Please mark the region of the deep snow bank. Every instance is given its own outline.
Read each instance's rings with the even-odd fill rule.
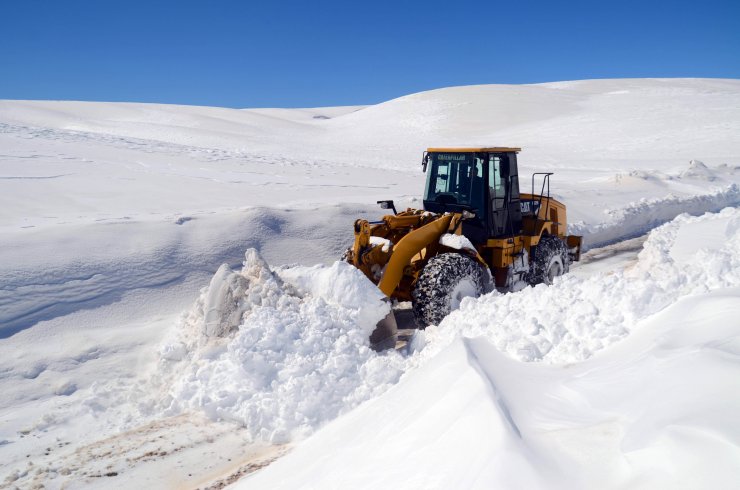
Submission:
[[[740,328],[736,320],[740,312],[740,289],[735,288],[683,298],[641,325],[639,331],[618,345],[580,364],[559,366],[518,362],[500,352],[485,338],[457,339],[421,368],[410,373],[388,392],[322,429],[288,455],[233,487],[241,489],[355,488],[440,489],[536,488],[551,489],[733,489],[740,475],[740,429],[735,418],[740,406]]]
[[[740,409],[740,247],[740,209],[732,208],[699,217],[681,216],[651,233],[635,265],[623,271],[598,274],[586,280],[566,276],[550,287],[540,286],[509,295],[491,294],[477,300],[469,299],[437,328],[428,328],[424,350],[407,360],[408,375],[386,393],[323,428],[294,451],[261,472],[238,483],[235,488],[513,488],[614,489],[733,488],[740,475],[740,432],[736,415]]]
[[[636,264],[625,270],[599,274],[583,279],[567,274],[550,287],[542,285],[512,294],[492,293],[476,300],[468,299],[437,327],[431,325],[415,343],[422,352],[404,358],[393,351],[378,355],[367,346],[367,336],[389,309],[378,290],[357,269],[338,261],[331,266],[289,267],[272,271],[254,249],[247,252],[243,269],[237,273],[223,265],[162,349],[157,382],[163,397],[146,409],[171,415],[189,409],[204,410],[211,418],[235,420],[248,428],[256,439],[281,442],[303,437],[339,415],[380,394],[397,382],[403,372],[423,365],[460,337],[483,337],[498,349],[517,360],[562,363],[581,361],[630,334],[639,323],[684,297],[727,287],[740,287],[740,209],[728,208],[719,213],[695,217],[684,215],[652,232]]]
[[[738,172],[738,167],[725,166],[721,168],[711,169],[699,162],[692,161],[686,171],[677,176],[640,172],[631,172],[630,176],[637,174],[636,180],[644,179],[656,183],[670,183],[684,185],[696,185],[696,180],[713,183],[704,188],[702,193],[688,196],[680,196],[673,194],[659,197],[647,198],[643,197],[624,206],[604,209],[601,221],[588,224],[582,220],[568,225],[568,233],[584,236],[584,249],[599,247],[642,235],[682,214],[700,215],[709,212],[717,212],[726,207],[734,207],[740,205],[740,189],[736,183],[727,184]],[[682,182],[682,179],[695,179],[693,181]]]
[[[1,236],[0,265],[0,340],[32,327],[41,329],[44,322],[81,310],[99,308],[116,302],[126,295],[136,291],[173,289],[184,282],[193,283],[174,294],[192,299],[221,263],[239,264],[246,248],[255,248],[270,262],[308,264],[331,262],[340,255],[352,238],[352,224],[357,217],[376,211],[377,207],[342,205],[303,209],[251,208],[213,214],[172,215],[140,220],[119,220],[27,230],[23,233]]]
[[[379,356],[369,348],[368,337],[377,322],[387,314],[389,307],[382,294],[360,271],[342,262],[336,262],[330,267],[321,266],[286,269],[279,275],[272,271],[254,249],[249,249],[242,271],[234,272],[223,264],[188,314],[184,315],[173,337],[162,347],[158,382],[167,394],[151,408],[171,414],[187,409],[201,409],[214,419],[230,419],[243,424],[255,438],[272,442],[284,442],[309,433],[316,427],[382,392],[397,381],[401,373],[401,357],[393,351]]]
[[[541,285],[512,294],[492,293],[476,300],[464,299],[460,309],[447,317],[438,327],[427,329],[427,337],[432,340],[423,355],[430,356],[459,336],[484,336],[500,350],[519,360],[564,363],[583,360],[629,334],[636,324],[685,296],[720,288],[740,286],[740,208],[726,208],[723,212],[695,217],[683,215],[651,232],[634,267],[607,274],[600,274],[584,279],[569,275],[559,278],[553,287]]]
[[[254,250],[247,251],[243,269],[237,273],[222,265],[161,352],[159,375],[163,397],[151,409],[173,415],[187,409],[204,410],[211,418],[235,420],[249,428],[255,438],[278,443],[307,435],[326,422],[383,392],[400,378],[401,372],[423,364],[461,336],[486,338],[501,351],[518,360],[566,363],[583,360],[628,335],[640,322],[684,297],[725,287],[740,287],[740,210],[730,207],[721,212],[700,217],[681,216],[651,233],[635,267],[584,279],[565,275],[553,287],[539,286],[504,296],[495,292],[476,300],[468,299],[438,327],[426,329],[427,344],[420,354],[404,358],[394,352],[377,355],[368,348],[367,335],[388,310],[378,290],[356,269],[339,261],[329,266],[283,268],[273,272]]]

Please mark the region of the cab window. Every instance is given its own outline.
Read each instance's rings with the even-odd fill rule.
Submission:
[[[492,203],[494,209],[502,209],[505,204],[505,195],[506,191],[505,180],[502,176],[501,169],[501,157],[494,155],[490,155],[489,162],[489,180],[488,184],[489,188],[489,192]]]

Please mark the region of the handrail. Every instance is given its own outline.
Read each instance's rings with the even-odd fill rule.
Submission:
[[[555,173],[552,172],[541,172],[537,173],[532,173],[532,192],[531,194],[534,198],[534,183],[536,175],[544,175],[540,194],[539,195],[538,208],[536,216],[536,219],[538,219],[540,210],[542,209],[542,204],[545,188],[547,185],[547,207],[549,207],[550,194],[549,177]],[[544,217],[547,219],[547,216]]]

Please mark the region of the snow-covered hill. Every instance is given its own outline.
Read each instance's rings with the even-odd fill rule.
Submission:
[[[604,473],[613,487],[672,487],[681,478],[662,478],[663,473],[691,467],[718,486],[739,467],[731,462],[739,444],[730,419],[720,415],[709,430],[702,414],[737,406],[732,384],[737,368],[737,248],[737,216],[731,209],[695,222],[684,217],[650,237],[637,265],[586,266],[552,288],[481,298],[416,339],[412,353],[375,355],[359,340],[381,312],[367,307],[373,300],[352,303],[342,287],[364,292],[362,281],[332,263],[351,239],[354,218],[380,215],[373,202],[393,197],[402,206],[418,206],[423,183],[420,155],[427,146],[495,144],[519,146],[523,188],[530,171],[555,171],[550,189],[568,205],[569,226],[593,247],[639,236],[683,213],[701,214],[740,204],[740,80],[595,80],[534,85],[457,87],[415,94],[368,107],[301,109],[234,109],[138,104],[0,100],[0,390],[0,455],[4,462],[0,482],[25,488],[31,484],[125,486],[133,480],[157,486],[197,486],[246,471],[342,414],[346,414],[262,475],[244,481],[258,488],[280,484],[279,468],[326,487],[301,461],[312,451],[330,466],[346,465],[346,486],[355,486],[351,476],[374,473],[372,466],[348,465],[334,453],[315,449],[331,442],[349,455],[364,443],[380,455],[413,443],[422,467],[454,486],[487,486],[487,482],[528,484],[500,468],[536,467],[534,482],[590,487]],[[444,470],[445,435],[481,476],[477,481]],[[404,392],[441,401],[417,421],[399,405]],[[476,401],[473,408],[447,401],[432,373],[447,369],[451,388]],[[694,405],[671,393],[688,368],[690,389],[719,399]],[[398,437],[342,438],[349,431],[384,425]],[[241,310],[224,309],[220,300],[248,291],[254,300]],[[646,395],[660,387],[688,408],[667,408]],[[476,427],[491,429],[486,447],[467,444],[466,433]],[[640,393],[634,400],[600,403],[607,383],[618,393]],[[717,465],[685,453],[687,440],[717,457]],[[436,435],[424,424],[462,418],[459,427]],[[639,409],[648,414],[651,441],[630,435],[646,428],[634,420]],[[583,454],[607,452],[594,474]],[[256,249],[243,271],[232,273],[220,264],[238,268],[248,248]],[[214,340],[208,330],[233,326],[228,340]],[[428,487],[410,477],[393,486]],[[688,432],[668,430],[679,419],[687,421]],[[662,365],[644,388],[634,385]],[[683,352],[702,352],[689,364]],[[258,253],[274,268],[259,267]],[[507,399],[503,406],[486,386]],[[553,480],[541,479],[553,467]],[[558,474],[565,467],[575,479]]]
[[[162,215],[199,213],[250,206],[285,206],[300,203],[374,202],[380,194],[390,198],[417,197],[422,186],[419,164],[422,151],[429,146],[491,144],[521,146],[522,176],[534,171],[555,171],[555,193],[576,199],[585,188],[591,191],[588,201],[605,210],[638,198],[662,197],[669,191],[681,196],[696,192],[684,182],[671,182],[688,173],[706,183],[726,177],[740,149],[737,108],[740,104],[740,80],[600,80],[527,85],[492,85],[450,88],[410,95],[374,106],[302,110],[268,109],[250,110],[142,104],[29,101],[0,101],[0,138],[4,183],[2,199],[2,225],[37,226],[72,219],[162,219]],[[602,221],[582,206],[572,206],[575,220]],[[692,159],[710,166],[709,172],[688,168]],[[43,194],[48,197],[23,203],[15,198]]]

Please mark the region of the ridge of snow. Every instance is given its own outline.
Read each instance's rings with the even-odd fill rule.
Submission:
[[[721,213],[692,217],[685,214],[651,232],[633,267],[582,279],[571,274],[558,278],[553,286],[537,285],[512,294],[490,293],[478,299],[468,298],[437,327],[429,326],[411,355],[405,358],[393,351],[378,355],[369,349],[367,338],[377,322],[389,311],[376,287],[356,268],[338,261],[331,266],[291,267],[271,271],[254,249],[247,252],[242,272],[233,272],[223,265],[188,313],[183,316],[173,338],[163,342],[158,370],[151,383],[139,386],[139,408],[145,416],[179,414],[186,410],[201,410],[213,420],[227,419],[241,423],[255,440],[277,443],[299,440],[354,407],[381,394],[398,382],[402,373],[420,370],[460,338],[482,338],[498,351],[518,361],[563,364],[582,362],[628,336],[644,321],[684,298],[728,288],[740,288],[740,208],[726,208]],[[225,321],[217,337],[208,319],[214,315]],[[707,236],[707,241],[693,239],[699,232]],[[146,392],[158,393],[153,400]]]
[[[182,320],[174,339],[168,341],[162,346],[159,379],[151,391],[164,390],[159,401],[150,409],[170,415],[189,409],[202,410],[214,420],[227,419],[241,423],[256,440],[278,443],[299,439],[323,424],[383,391],[397,380],[401,372],[401,357],[393,351],[380,356],[370,349],[368,338],[378,321],[386,316],[390,308],[381,292],[359,270],[343,262],[335,262],[332,266],[286,269],[275,275],[255,250],[247,251],[243,269],[234,273],[225,265],[220,268],[193,308]]]
[[[585,362],[559,366],[517,362],[499,351],[485,337],[457,339],[428,361],[425,369],[411,372],[385,394],[326,426],[293,451],[260,472],[238,482],[231,488],[322,488],[328,486],[348,488],[462,488],[625,489],[726,488],[734,482],[740,468],[736,455],[740,437],[734,414],[740,409],[740,396],[734,387],[740,372],[737,323],[739,288],[717,290],[684,298],[642,323],[636,333],[619,345]]]
[[[457,235],[449,233],[445,233],[440,236],[439,243],[444,246],[458,250],[465,249],[470,250],[477,253],[476,249],[473,245],[468,238],[463,235]]]
[[[568,274],[556,279],[554,286],[540,285],[526,288],[515,294],[490,293],[476,300],[464,299],[459,310],[453,312],[436,327],[428,328],[426,334],[432,348],[423,350],[423,357],[431,356],[459,336],[472,337],[481,336],[489,340],[496,348],[521,361],[544,361],[550,363],[563,363],[581,361],[630,334],[637,324],[683,297],[723,288],[740,287],[740,208],[727,208],[718,213],[694,217],[684,214],[651,232],[634,266],[625,270],[583,278]],[[692,230],[703,230],[707,227],[715,231],[705,239],[682,240],[674,250],[678,236],[692,235]]]

